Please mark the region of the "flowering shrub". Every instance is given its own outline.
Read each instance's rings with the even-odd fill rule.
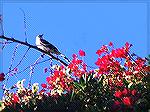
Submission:
[[[76,53],[72,55],[72,60],[68,66],[58,65],[53,65],[52,69],[53,69],[52,73],[46,79],[46,83],[41,84],[42,89],[40,91],[38,83],[33,83],[32,88],[26,89],[23,85],[24,80],[20,81],[16,84],[17,91],[14,94],[7,90],[5,90],[5,95],[0,104],[1,107],[4,112],[8,111],[17,112],[27,112],[31,111],[42,112],[42,111],[47,112],[81,112],[85,111],[86,112],[119,112],[146,112],[150,110],[150,68],[149,64],[150,62],[149,58],[141,58],[135,55],[130,53],[130,49],[132,45],[127,42],[123,47],[115,49],[113,44],[111,41],[108,45],[104,45],[95,53],[99,56],[95,63],[98,68],[93,69],[86,64],[83,59],[87,54],[82,50],[79,51],[79,57]],[[0,76],[2,81],[4,79],[4,74]],[[45,70],[47,73],[48,71],[46,68]]]

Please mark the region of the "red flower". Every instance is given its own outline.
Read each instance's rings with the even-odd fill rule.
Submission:
[[[125,87],[124,90],[122,92],[123,95],[127,95],[128,91]]]
[[[45,92],[47,90],[43,89],[39,92],[41,94]]]
[[[137,91],[135,89],[130,92],[132,93],[130,94],[135,95]]]
[[[109,46],[113,46],[113,43],[111,42],[110,41]]]
[[[135,61],[136,64],[140,67],[144,66],[144,65],[146,61],[146,60],[138,57]]]
[[[125,105],[130,106],[131,106],[131,98],[129,97],[124,97],[123,100],[122,100]]]
[[[122,92],[120,91],[116,91],[114,95],[115,97],[120,98],[122,96]]]
[[[115,101],[114,103],[115,105],[119,105],[122,104],[118,101]]]
[[[98,66],[100,66],[101,62],[101,58],[98,58],[96,62],[94,63]]]
[[[132,66],[132,62],[129,60],[127,60],[124,65],[126,67],[130,68]]]
[[[74,54],[72,56],[74,59],[78,57],[76,56],[78,55]]]
[[[107,46],[103,45],[99,50],[97,50],[96,54],[100,55],[99,56],[103,53],[106,53],[108,50]]]
[[[126,75],[129,76],[131,76],[133,73],[134,72],[126,71]]]
[[[130,45],[127,41],[125,44],[126,51],[128,52],[130,47],[133,45],[131,43]]]
[[[145,66],[144,69],[145,72],[150,72],[150,66]]]
[[[79,50],[79,55],[81,56],[85,56],[85,52],[83,50]]]
[[[12,100],[14,103],[18,103],[19,101],[19,96],[18,98],[17,94],[13,94],[12,99]]]
[[[47,85],[46,84],[42,84],[40,85],[44,88],[47,88]]]
[[[67,89],[70,88],[70,85],[73,80],[71,77],[67,77],[66,72],[64,72],[65,69],[66,68],[61,66],[61,69],[57,70],[55,70],[53,74],[50,76],[46,78],[46,79],[48,83],[48,85],[44,84],[42,84],[40,85],[44,88],[50,89],[51,90],[56,89],[56,90],[60,88],[62,89],[62,92],[65,91],[69,90]],[[58,94],[56,91],[55,94],[57,93]],[[73,65],[72,67],[74,67]]]
[[[118,101],[114,101],[113,108],[113,109],[115,112],[120,110],[121,108],[121,103]]]
[[[60,76],[59,75],[60,72],[56,70],[54,72],[54,77],[55,79]]]
[[[4,77],[5,77],[4,73],[0,73],[0,81],[6,80],[5,79]]]
[[[48,83],[49,85],[51,83],[52,79],[52,77],[47,77],[46,80]]]

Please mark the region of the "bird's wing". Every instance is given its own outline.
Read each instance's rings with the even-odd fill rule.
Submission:
[[[60,55],[58,54],[61,54],[56,47],[47,41],[41,38],[40,41],[42,42],[40,44],[47,48],[49,48],[52,53]]]

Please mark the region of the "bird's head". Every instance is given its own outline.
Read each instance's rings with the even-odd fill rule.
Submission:
[[[43,38],[43,34],[37,36],[40,38]]]

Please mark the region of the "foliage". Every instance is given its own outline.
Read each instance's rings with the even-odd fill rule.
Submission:
[[[82,50],[79,51],[79,56],[75,54],[72,55],[73,59],[68,66],[58,65],[53,65],[53,70],[50,74],[46,79],[46,83],[41,84],[42,89],[40,91],[38,83],[34,83],[31,88],[25,88],[23,84],[24,80],[17,82],[15,88],[17,88],[15,93],[10,92],[9,90],[5,90],[5,95],[0,103],[2,112],[34,112],[32,111],[41,112],[102,112],[109,112],[113,111],[118,112],[148,112],[150,109],[150,71],[149,58],[145,59],[137,56],[133,53],[131,55],[130,50],[131,44],[127,43],[123,47],[115,49],[113,44],[111,41],[108,45],[104,45],[95,53],[99,56],[95,63],[98,68],[92,69],[84,62],[85,52]],[[46,68],[44,72],[48,72]]]

